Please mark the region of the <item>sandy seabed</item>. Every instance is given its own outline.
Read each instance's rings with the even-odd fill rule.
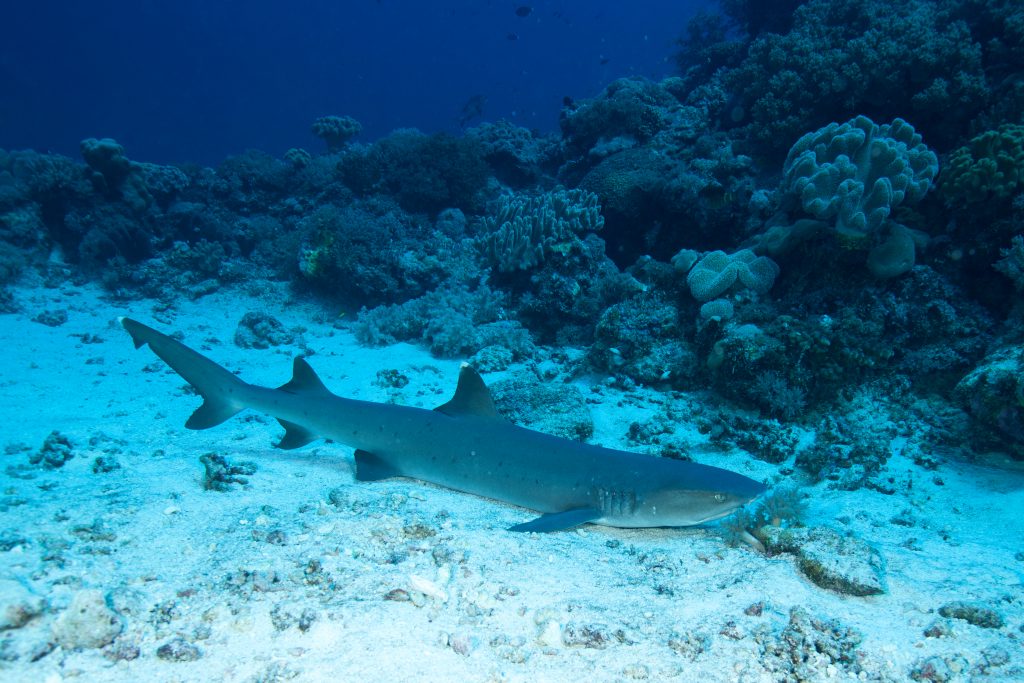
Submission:
[[[896,453],[886,466],[898,485],[892,496],[866,489],[846,492],[808,484],[807,526],[826,526],[866,541],[884,561],[884,594],[868,597],[843,596],[809,582],[791,553],[768,557],[747,546],[731,547],[718,528],[636,530],[595,527],[545,535],[509,533],[505,528],[533,517],[530,511],[412,481],[355,482],[351,449],[323,442],[292,452],[272,448],[282,431],[272,418],[247,412],[214,429],[193,433],[182,426],[199,401],[148,349],[136,350],[115,319],[125,314],[183,339],[250,382],[274,387],[288,380],[293,355],[305,354],[330,389],[341,396],[433,408],[453,392],[459,365],[407,344],[368,350],[311,304],[297,302],[269,284],[262,292],[225,291],[168,311],[151,302],[112,303],[90,288],[16,290],[22,313],[0,317],[0,414],[5,425],[0,524],[0,679],[6,681],[587,681],[966,680],[1023,680],[1024,475],[955,461],[928,472]],[[631,450],[624,437],[631,422],[651,418],[668,398],[655,390],[590,392],[602,377],[576,379],[590,400],[597,444]],[[302,332],[295,344],[268,350],[241,349],[232,342],[238,321],[247,310],[267,313]],[[674,438],[700,461],[771,481],[779,469],[741,453],[718,453],[694,428],[681,423]],[[204,490],[203,455],[210,453],[257,468],[226,491]],[[72,457],[58,469],[29,464],[54,430],[67,439]],[[396,369],[410,381],[399,389],[375,381],[379,370]],[[67,310],[67,322],[53,327],[33,321],[39,312]],[[968,619],[939,614],[940,607],[959,603],[978,610]],[[1002,624],[985,622],[990,610]]]

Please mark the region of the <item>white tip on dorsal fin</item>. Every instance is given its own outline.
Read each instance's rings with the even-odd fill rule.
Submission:
[[[320,394],[327,395],[331,393],[322,382],[313,369],[302,357],[295,357],[293,364],[293,376],[289,382],[279,387],[279,390],[295,394]]]
[[[485,417],[499,417],[488,389],[479,374],[468,363],[462,363],[457,387],[453,398],[448,402],[436,408],[435,410],[454,417],[471,415]]]

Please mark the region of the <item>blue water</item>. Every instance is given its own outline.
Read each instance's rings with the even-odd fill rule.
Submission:
[[[417,2],[410,0],[305,0],[295,3],[186,0],[170,2],[44,0],[5,3],[0,30],[0,148],[28,148],[76,155],[78,142],[85,137],[113,137],[126,146],[134,157],[160,163],[214,163],[250,148],[280,154],[291,147],[315,145],[308,128],[315,118],[330,114],[349,115],[362,122],[366,139],[376,139],[399,127],[415,127],[427,132],[458,130],[462,107],[473,95],[485,96],[484,118],[505,118],[525,127],[553,131],[563,97],[590,98],[612,79],[630,74],[658,78],[671,73],[673,44],[687,20],[707,0],[645,0],[638,9],[626,3],[558,0],[534,3],[526,18],[515,13],[524,3],[488,0]]]

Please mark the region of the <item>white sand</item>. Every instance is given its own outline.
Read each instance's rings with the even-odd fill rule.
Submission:
[[[865,636],[858,650],[870,679],[903,680],[914,665],[933,655],[969,667],[955,681],[1004,650],[1012,660],[991,670],[994,681],[1022,671],[1024,477],[954,462],[930,473],[897,456],[888,465],[899,482],[914,481],[891,497],[867,489],[849,493],[813,488],[806,523],[849,531],[877,548],[886,561],[886,594],[870,598],[845,597],[816,586],[803,577],[789,555],[766,558],[749,549],[727,547],[717,529],[625,530],[596,527],[541,536],[509,534],[504,528],[532,517],[529,511],[411,481],[354,483],[350,448],[322,443],[287,453],[271,447],[282,431],[272,418],[246,413],[211,431],[189,432],[182,425],[199,400],[147,349],[136,351],[115,318],[125,313],[167,332],[181,331],[187,342],[254,383],[276,386],[289,379],[290,359],[301,347],[243,351],[232,343],[237,320],[249,309],[271,313],[288,327],[302,326],[313,365],[330,389],[342,396],[434,407],[453,391],[459,363],[437,360],[413,346],[361,349],[348,333],[314,321],[322,312],[269,286],[258,299],[235,290],[209,297],[169,314],[155,314],[152,303],[113,306],[91,289],[17,291],[26,314],[0,316],[0,410],[5,428],[2,445],[24,443],[31,449],[1,456],[7,469],[25,465],[53,429],[70,438],[75,458],[58,470],[31,468],[5,475],[0,500],[0,539],[23,538],[0,556],[0,609],[42,597],[47,607],[24,626],[0,632],[3,681],[458,681],[771,680],[761,643],[776,640],[796,605],[818,619],[835,619]],[[125,628],[107,649],[46,650],[53,623],[79,589],[103,590]],[[655,414],[666,395],[644,390],[628,398],[604,388],[592,408],[598,443],[622,449],[630,421]],[[949,637],[924,637],[940,605],[957,600],[984,602],[1005,617],[1003,629],[986,629],[954,619]],[[210,452],[259,465],[248,486],[225,492],[203,491],[200,455]],[[777,470],[740,453],[723,456],[701,448],[699,460],[762,478]],[[156,650],[178,635],[200,648],[198,661],[165,661]],[[565,645],[564,636],[591,624],[612,640],[602,649]],[[706,637],[706,649],[690,659],[669,647],[671,637]],[[401,390],[375,385],[376,371],[397,368],[412,380]],[[67,308],[70,320],[56,329],[30,321],[42,309]],[[92,473],[95,456],[112,454],[122,467],[110,473]],[[705,439],[685,424],[677,437],[697,448]],[[910,528],[889,520],[908,508],[918,523]],[[136,645],[138,658],[118,660],[111,652],[128,653]],[[743,613],[758,601],[765,605],[760,617]],[[413,600],[385,600],[397,588]],[[820,678],[845,674],[821,665]],[[103,343],[82,343],[81,334],[97,335]],[[325,503],[333,488],[341,506]],[[305,572],[313,560],[321,571]]]

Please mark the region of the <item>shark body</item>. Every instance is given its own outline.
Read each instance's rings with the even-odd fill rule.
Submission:
[[[331,393],[304,359],[294,359],[292,380],[277,389],[248,384],[218,364],[172,338],[132,319],[119,319],[138,348],[146,344],[205,399],[185,424],[188,429],[204,429],[216,426],[247,408],[274,416],[286,430],[279,448],[299,448],[323,437],[355,448],[356,479],[372,482],[393,477],[413,478],[539,511],[542,516],[510,528],[514,531],[555,531],[590,523],[621,527],[662,527],[689,526],[723,517],[761,494],[766,486],[743,475],[719,468],[589,445],[516,426],[500,417],[480,376],[469,365],[462,368],[454,398],[433,410],[342,398]]]

